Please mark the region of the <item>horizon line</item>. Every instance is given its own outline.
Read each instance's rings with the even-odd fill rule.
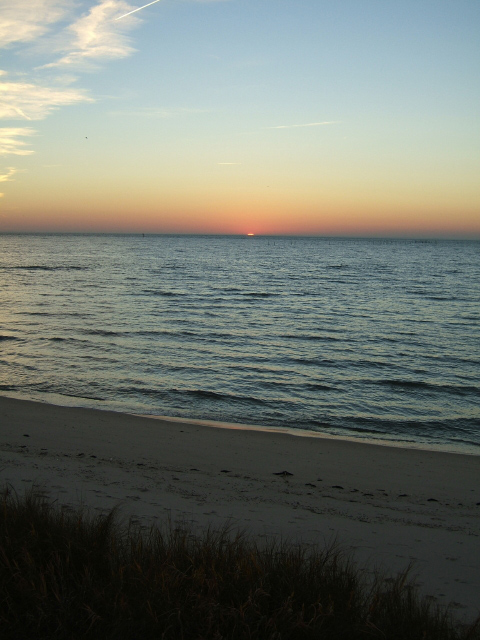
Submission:
[[[438,241],[471,241],[476,242],[480,241],[480,233],[474,235],[464,234],[381,234],[322,233],[268,233],[230,232],[155,232],[127,231],[92,231],[32,230],[28,231],[22,230],[0,230],[0,236],[9,235],[52,235],[91,236],[126,236],[145,237],[154,236],[215,237],[246,238],[251,240],[261,238],[300,238],[339,239],[361,240]]]

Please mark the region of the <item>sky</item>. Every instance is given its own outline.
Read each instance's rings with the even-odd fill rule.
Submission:
[[[480,238],[480,1],[472,0],[160,0],[142,8],[148,0],[0,0],[0,231],[51,231],[165,233],[229,233],[438,237],[445,236]]]

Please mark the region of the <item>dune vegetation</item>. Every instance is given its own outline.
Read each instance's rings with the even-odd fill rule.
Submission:
[[[357,566],[351,558],[335,546],[318,549],[275,540],[260,542],[249,535],[224,528],[194,533],[190,527],[166,523],[164,528],[143,529],[123,521],[116,510],[104,515],[94,515],[86,509],[73,510],[56,504],[38,491],[32,491],[21,497],[9,488],[2,495],[0,515],[0,626],[2,640],[17,639],[171,639],[213,640],[230,639],[287,640],[306,639],[476,640],[480,638],[480,621],[467,628],[456,623],[450,615],[419,596],[409,581],[407,572],[394,578],[371,578],[371,572]]]

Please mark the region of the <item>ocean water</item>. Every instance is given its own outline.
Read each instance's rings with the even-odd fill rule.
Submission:
[[[139,413],[289,428],[415,447],[436,448],[480,454],[480,242],[275,237],[71,235],[1,235],[0,240],[0,394],[58,403]]]

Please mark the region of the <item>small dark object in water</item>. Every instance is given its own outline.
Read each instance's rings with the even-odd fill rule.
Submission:
[[[289,476],[293,476],[293,474],[285,470],[281,472],[274,472],[273,476],[274,475],[282,476],[284,477]]]

